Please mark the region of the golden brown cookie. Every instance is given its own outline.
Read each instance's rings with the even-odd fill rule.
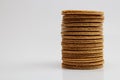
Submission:
[[[95,21],[100,21],[101,22],[101,21],[104,21],[104,16],[89,16],[89,15],[64,15],[62,21],[64,22],[64,21],[73,21],[73,22],[76,22],[76,21],[82,21],[82,22],[86,22],[87,21],[87,22],[91,22],[91,21],[94,22],[94,19]],[[96,18],[89,18],[89,17],[96,17]],[[80,18],[80,17],[86,17],[86,18]],[[66,17],[64,18],[64,17]],[[87,17],[88,17],[88,18]]]
[[[62,43],[62,47],[80,47],[78,48],[83,47],[84,48],[89,47],[87,48],[96,47],[103,47],[103,43],[80,43],[74,44],[70,43],[72,44],[66,43]]]
[[[78,43],[76,44],[81,43],[102,43],[103,41],[103,39],[95,39],[91,40],[93,39],[89,40],[90,39],[86,40],[87,39],[83,40],[85,39],[79,40],[74,40],[66,39],[62,39],[62,43],[75,43],[73,44]]]
[[[97,36],[66,36],[62,35],[62,38],[65,39],[72,39],[70,40],[77,39],[92,39],[90,40],[99,39],[103,39],[103,35]]]
[[[103,21],[103,19],[94,19],[96,18],[91,19],[87,18],[89,19],[85,18],[81,19],[82,18],[71,18],[69,19],[68,17],[67,19],[63,19],[63,21],[61,22],[66,23],[82,23],[80,22],[85,23],[102,23]]]
[[[101,23],[71,23],[67,24],[63,23],[62,26],[67,26],[65,27],[73,26],[71,27],[76,26],[90,26],[88,27],[93,26],[103,26],[103,24]]]
[[[62,53],[64,53],[68,54],[66,53],[71,54],[91,54],[98,53],[102,53],[104,51],[102,50],[95,50],[83,51],[66,51],[62,50]]]
[[[96,35],[94,36],[98,35],[102,35],[104,33],[100,31],[98,32],[61,32],[61,34],[66,36],[69,35],[67,36],[72,35]]]
[[[86,32],[89,31],[87,32],[91,32],[94,31],[92,32],[102,31],[104,29],[101,27],[79,27],[75,28],[75,27],[70,28],[66,27],[63,27],[62,30],[62,32],[71,32],[69,31],[78,32],[82,31]]]
[[[101,65],[89,66],[84,66],[72,65],[67,65],[62,63],[62,68],[71,69],[78,69],[85,70],[98,69],[102,68],[103,67],[102,63]]]
[[[86,57],[88,58],[84,57],[80,57],[79,59],[77,58],[66,58],[62,57],[62,60],[64,61],[68,61],[72,62],[70,61],[77,62],[88,62],[99,61],[103,60],[103,56],[99,56],[101,57]]]
[[[91,66],[95,65],[99,65],[103,64],[104,61],[102,60],[100,61],[88,62],[76,62],[74,61],[75,62],[66,61],[62,62],[67,65],[75,65],[86,66],[90,66],[91,64]]]
[[[62,56],[63,62],[67,61],[68,62],[84,62],[82,63],[86,62],[84,63],[89,62],[95,62],[104,60],[103,57],[104,56],[99,56],[101,57],[91,57],[83,58],[85,57],[81,58],[77,59],[79,58],[63,58]]]
[[[62,47],[62,50],[66,50],[69,51],[69,50],[73,51],[77,51],[88,50],[88,51],[91,50],[102,50],[103,49],[102,45],[101,47],[82,47],[84,48],[80,47]]]
[[[103,15],[105,13],[101,11],[86,10],[63,10],[62,13],[62,15],[69,14],[83,14],[96,15]]]
[[[89,54],[72,54],[62,53],[62,57],[65,58],[77,59],[84,58],[92,58],[103,57],[103,53],[99,53]]]
[[[82,16],[84,15],[80,16],[72,16],[64,15],[63,18],[63,20],[67,20],[70,19],[68,20],[73,19],[100,19],[104,20],[104,17],[102,16],[88,16],[86,15]]]

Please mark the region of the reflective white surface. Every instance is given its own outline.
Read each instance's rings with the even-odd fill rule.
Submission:
[[[62,70],[63,74],[62,72],[63,78],[62,80],[104,80],[104,70],[102,69],[98,69],[100,70],[82,70],[84,71],[80,70],[82,71],[78,70]]]
[[[49,61],[29,63],[24,63],[8,64],[0,65],[0,79],[3,80],[40,80],[42,79],[47,80],[51,79],[54,80],[58,79],[56,80],[108,80],[119,79],[120,70],[119,69],[120,65],[118,64],[106,64],[106,66],[104,68],[95,70],[76,70],[62,69],[60,63],[54,61],[50,61],[49,59]]]

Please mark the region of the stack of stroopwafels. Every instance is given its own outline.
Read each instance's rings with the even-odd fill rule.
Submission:
[[[77,10],[65,10],[63,11],[62,12],[63,17],[62,24],[62,33],[61,31],[62,37],[62,61],[63,59],[62,66],[63,68],[74,69],[95,69],[102,68],[103,66],[103,61],[104,63],[103,56],[103,27],[102,29],[104,17],[104,13],[100,11],[95,11]]]

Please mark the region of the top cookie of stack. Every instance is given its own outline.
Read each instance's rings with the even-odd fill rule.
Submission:
[[[101,68],[103,65],[103,32],[103,27],[102,29],[104,18],[104,13],[100,11],[96,11],[78,10],[65,10],[63,11],[62,12],[63,17],[62,24],[62,33],[61,31],[62,37],[62,56],[63,62],[62,64],[63,68],[81,69],[92,69]]]

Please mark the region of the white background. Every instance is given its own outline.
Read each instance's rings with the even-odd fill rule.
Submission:
[[[119,51],[120,43],[120,14],[120,8],[119,10],[120,5],[120,1],[118,0],[0,0],[0,80],[111,80],[115,79],[119,80],[120,78],[119,76],[120,72],[119,67],[120,69],[120,49]],[[66,9],[97,10],[104,11],[105,15],[104,30],[104,51],[105,65],[103,69],[97,70],[84,71],[80,70],[70,70],[62,69],[61,66],[61,33],[60,35],[61,29],[61,21],[62,17],[61,15],[61,11]]]

